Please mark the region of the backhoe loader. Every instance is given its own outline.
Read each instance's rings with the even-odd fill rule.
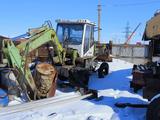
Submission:
[[[57,29],[57,34],[53,29],[48,22],[39,28],[29,29],[29,31],[23,36],[27,36],[27,40],[15,46],[13,39],[4,39],[2,42],[2,49],[4,56],[3,61],[7,65],[3,68],[11,70],[15,74],[16,78],[20,91],[21,95],[24,95],[28,101],[32,100],[41,99],[41,93],[40,91],[45,88],[38,88],[37,84],[37,80],[34,76],[34,74],[29,66],[29,57],[28,59],[29,54],[43,45],[47,46],[49,55],[48,53],[47,57],[51,58],[48,62],[52,63],[55,75],[60,77],[58,78],[64,78],[69,80],[69,84],[73,87],[75,87],[83,93],[81,94],[93,93],[94,96],[97,96],[97,92],[94,90],[89,90],[88,85],[90,72],[95,71],[98,69],[98,73],[99,77],[104,77],[108,72],[109,67],[107,63],[103,61],[99,63],[94,56],[94,28],[95,24],[87,20],[69,21],[64,21],[58,20]],[[49,93],[54,92],[51,82],[49,87],[45,93]],[[45,71],[44,67],[41,68],[44,69],[39,71]],[[57,77],[52,77],[55,79]],[[21,38],[21,36],[17,38]],[[39,65],[42,66],[44,65]]]

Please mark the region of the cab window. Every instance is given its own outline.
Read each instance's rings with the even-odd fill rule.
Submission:
[[[82,41],[83,31],[83,25],[79,24],[58,24],[57,31],[57,35],[60,42],[62,43],[66,41],[67,41],[67,43],[74,45],[80,45]]]
[[[90,45],[91,31],[91,26],[87,25],[86,28],[86,30],[84,42],[84,52],[83,50],[84,54],[89,50]]]

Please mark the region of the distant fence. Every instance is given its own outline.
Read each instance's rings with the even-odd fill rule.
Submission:
[[[135,45],[131,45],[125,46],[121,44],[114,44],[112,47],[112,55],[119,57],[129,57],[129,58],[133,57],[138,58],[148,58],[149,56],[149,46],[147,45],[143,45],[139,46]]]

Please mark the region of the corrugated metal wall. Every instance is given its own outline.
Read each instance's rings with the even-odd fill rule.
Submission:
[[[129,45],[126,47],[123,45],[113,45],[112,49],[112,53],[114,56],[125,57],[130,57],[145,58],[143,57],[147,58],[149,55],[148,56],[149,50],[149,46],[148,45],[140,46],[133,45]]]

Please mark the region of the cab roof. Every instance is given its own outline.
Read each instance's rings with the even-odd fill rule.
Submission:
[[[97,25],[95,23],[90,21],[91,20],[86,19],[72,20],[67,20],[57,19],[56,21],[59,25],[59,23],[64,24],[90,24],[94,26]]]

